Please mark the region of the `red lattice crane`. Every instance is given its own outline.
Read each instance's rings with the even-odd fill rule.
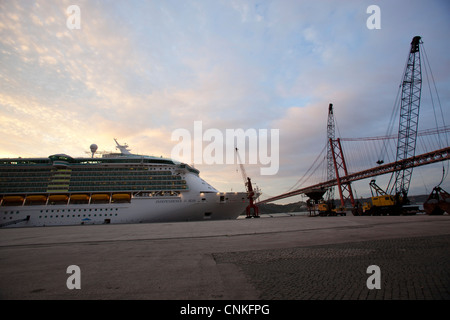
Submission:
[[[238,159],[239,164],[244,183],[247,193],[247,198],[249,199],[249,203],[247,207],[246,208],[246,218],[250,218],[252,217],[259,218],[259,209],[254,202],[256,194],[253,188],[251,180],[247,175],[239,154],[238,149],[239,148],[235,148]]]

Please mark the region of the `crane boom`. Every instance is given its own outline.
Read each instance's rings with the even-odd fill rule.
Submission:
[[[402,89],[400,114],[397,149],[396,160],[399,164],[392,176],[391,181],[394,177],[392,188],[390,194],[401,195],[406,198],[409,189],[413,168],[405,168],[402,164],[402,160],[415,156],[416,143],[419,115],[422,81],[420,55],[420,50],[421,36],[415,36],[412,40],[411,47],[402,83]]]
[[[335,140],[335,123],[333,109],[333,104],[330,103],[328,111],[327,130],[327,180],[331,180],[336,178],[335,170],[334,166],[332,144],[329,143],[330,140],[333,141]],[[334,186],[328,189],[326,196],[326,201],[332,202],[334,198]]]
[[[247,193],[249,192],[248,186],[247,175],[238,151],[238,149],[236,146],[235,150],[237,155],[240,168],[241,173],[244,183]]]

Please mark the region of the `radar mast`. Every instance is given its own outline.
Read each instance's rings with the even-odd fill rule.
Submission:
[[[127,148],[129,147],[126,143],[123,145],[119,144],[116,138],[114,138],[114,140],[116,143],[117,144],[116,149],[119,149],[122,155],[123,154],[127,154],[127,155],[131,154],[129,149]]]

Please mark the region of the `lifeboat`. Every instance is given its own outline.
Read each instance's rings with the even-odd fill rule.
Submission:
[[[25,199],[24,196],[4,196],[3,199],[3,205],[12,205],[16,204],[23,203],[24,199]]]
[[[89,195],[85,194],[74,194],[70,196],[71,201],[88,201],[89,199]]]
[[[45,203],[47,200],[47,196],[43,195],[30,195],[26,197],[26,204],[45,204]]]
[[[131,195],[127,193],[119,193],[117,194],[113,194],[112,196],[112,200],[116,202],[130,202],[131,198]]]
[[[110,197],[109,194],[93,194],[91,197],[91,201],[94,202],[105,202],[109,201]]]
[[[89,203],[90,196],[86,194],[72,194],[70,197],[70,203],[73,204],[85,204]]]
[[[67,195],[50,195],[49,198],[49,202],[67,202],[69,198]]]

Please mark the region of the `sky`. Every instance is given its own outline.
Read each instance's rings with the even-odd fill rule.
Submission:
[[[180,129],[194,136],[195,124],[201,122],[202,130],[225,134],[226,130],[278,130],[278,170],[274,175],[261,175],[262,162],[252,163],[247,159],[244,164],[246,172],[263,192],[262,198],[286,192],[307,172],[325,145],[328,104],[333,103],[337,128],[336,137],[385,136],[413,36],[421,35],[439,97],[440,109],[434,109],[425,94],[429,87],[423,82],[419,130],[450,124],[450,45],[448,38],[450,27],[450,2],[434,0],[362,1],[305,0],[247,1],[243,0],[63,1],[0,0],[0,157],[44,157],[61,152],[76,157],[87,156],[91,143],[96,143],[101,151],[115,151],[114,138],[129,145],[132,153],[168,157],[180,141],[171,138]],[[221,191],[244,191],[243,181],[237,163],[209,164],[193,158],[179,159],[195,166],[205,180]],[[448,170],[448,162],[414,169],[410,194],[427,194],[442,179],[442,169]],[[356,196],[370,196],[369,180],[355,183]],[[368,8],[371,4],[379,7],[379,28],[368,28],[368,19],[376,18]],[[358,147],[350,144],[348,154],[357,153]],[[389,177],[379,177],[379,185],[385,186]],[[80,15],[67,8],[72,5],[78,6]],[[440,186],[450,191],[449,178]],[[303,200],[300,196],[284,202]]]

